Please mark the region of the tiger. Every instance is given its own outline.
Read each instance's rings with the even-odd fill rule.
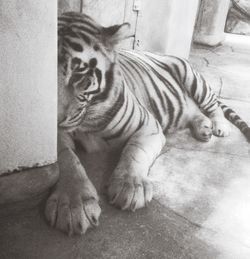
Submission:
[[[100,149],[122,147],[121,156],[107,183],[107,195],[109,202],[120,209],[134,211],[148,205],[153,197],[153,186],[148,177],[149,171],[165,144],[167,133],[190,127],[193,136],[197,139],[204,142],[209,141],[213,135],[220,137],[228,136],[230,131],[228,120],[242,131],[250,142],[250,128],[231,108],[222,103],[202,76],[192,66],[186,59],[169,55],[163,55],[142,51],[118,49],[117,45],[131,36],[129,23],[124,23],[107,27],[102,26],[89,16],[83,13],[67,12],[61,15],[58,20],[58,162],[60,173],[59,179],[48,199],[45,208],[45,215],[49,223],[56,228],[70,235],[75,234],[83,234],[90,228],[98,225],[101,212],[97,191],[88,177],[83,165],[77,156],[75,142],[80,141],[88,152]]]

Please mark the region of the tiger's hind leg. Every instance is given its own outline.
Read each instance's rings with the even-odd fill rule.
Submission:
[[[213,135],[220,137],[225,137],[229,135],[230,133],[230,127],[228,122],[224,116],[224,115],[220,107],[216,107],[218,108],[207,116],[209,117],[206,116],[200,111],[195,114],[190,122],[191,126],[192,133],[193,133],[195,138],[201,141],[209,141]]]
[[[224,114],[220,106],[218,106],[217,109],[208,115],[212,122],[213,131],[213,135],[220,137],[224,137],[229,136],[230,132],[230,128],[229,123],[224,116]]]
[[[212,90],[208,83],[205,80],[202,75],[195,71],[189,63],[183,60],[182,61],[186,72],[184,73],[185,77],[182,78],[183,82],[183,85],[187,91],[189,95],[194,101],[199,109],[207,115],[212,122],[212,131],[213,135],[220,137],[224,137],[229,135],[230,131],[229,123],[224,116],[224,114],[220,106],[220,104],[216,95]],[[195,122],[191,123],[194,129],[194,133],[196,134],[197,138],[202,139],[203,129],[205,127],[199,126],[200,116],[197,118],[193,118],[199,122]],[[205,118],[204,121],[201,125],[207,120]]]
[[[207,142],[211,139],[212,135],[212,123],[210,119],[200,112],[201,113],[197,113],[192,119],[190,123],[191,125],[191,130],[195,138],[201,141]]]

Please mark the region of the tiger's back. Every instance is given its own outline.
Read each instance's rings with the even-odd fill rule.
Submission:
[[[173,131],[178,129],[187,127],[190,121],[197,111],[198,107],[185,85],[192,85],[194,80],[198,81],[192,72],[192,68],[186,60],[173,56],[155,54],[147,52],[122,50],[119,53],[118,59],[126,84],[133,93],[138,99],[140,103],[146,107],[154,116],[159,122],[165,132]],[[203,95],[203,86],[196,90],[201,91],[198,95]],[[210,89],[208,89],[207,94],[210,94]]]

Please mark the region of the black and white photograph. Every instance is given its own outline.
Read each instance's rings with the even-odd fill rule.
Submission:
[[[250,259],[250,0],[0,0],[0,259]]]

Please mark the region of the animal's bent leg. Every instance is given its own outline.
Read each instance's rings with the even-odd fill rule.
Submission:
[[[147,205],[151,200],[153,196],[153,191],[152,184],[147,177],[151,166],[154,162],[156,158],[160,153],[165,143],[165,137],[159,124],[152,118],[153,121],[148,125],[143,125],[129,140],[123,151],[119,162],[110,179],[108,189],[108,195],[111,203],[120,208],[125,210],[126,209],[134,211]]]
[[[202,75],[193,69],[189,63],[185,62],[186,70],[185,76],[183,80],[183,85],[189,94],[195,102],[200,109],[211,119],[212,123],[213,131],[212,129],[214,135],[222,137],[229,135],[230,131],[229,123],[225,118],[221,108],[219,105],[218,99],[215,93],[211,89],[209,85],[205,80]]]
[[[84,234],[89,227],[98,225],[98,221],[101,210],[98,204],[98,195],[93,185],[87,176],[85,171],[73,149],[74,149],[74,144],[72,138],[66,132],[59,131],[58,144],[58,159],[60,174],[58,182],[53,191],[46,204],[45,213],[47,219],[51,225],[69,234]]]

